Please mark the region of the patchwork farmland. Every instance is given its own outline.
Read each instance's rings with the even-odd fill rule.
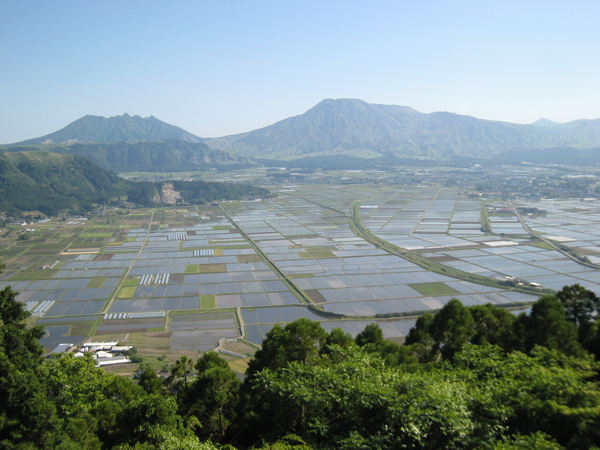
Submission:
[[[502,306],[522,306],[538,298],[535,288],[559,289],[564,285],[578,283],[595,292],[600,292],[600,273],[594,264],[600,261],[600,235],[590,225],[598,222],[597,203],[574,200],[548,201],[536,207],[545,214],[517,214],[513,209],[484,211],[481,201],[449,188],[427,187],[310,186],[281,186],[279,197],[269,200],[183,208],[148,209],[95,216],[89,220],[50,221],[29,233],[29,240],[2,240],[2,260],[6,267],[0,278],[0,287],[12,286],[36,322],[48,330],[42,342],[48,352],[62,342],[80,343],[87,339],[127,341],[146,354],[192,354],[213,349],[226,339],[239,339],[258,345],[274,324],[291,322],[301,316],[320,321],[328,331],[337,326],[354,335],[376,320],[388,338],[402,340],[420,313],[439,309],[453,297],[468,305],[491,303]],[[484,218],[491,229],[482,232]]]

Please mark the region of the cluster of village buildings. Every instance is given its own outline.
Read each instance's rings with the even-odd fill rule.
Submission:
[[[132,346],[118,346],[118,342],[85,342],[80,348],[71,343],[63,343],[58,345],[49,355],[72,353],[74,357],[83,357],[87,354],[91,354],[96,362],[96,367],[100,367],[110,365],[131,363],[133,361],[123,354],[132,350]]]

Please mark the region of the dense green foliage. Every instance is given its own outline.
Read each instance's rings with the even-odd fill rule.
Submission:
[[[600,366],[590,352],[598,335],[596,315],[599,304],[596,296],[579,285],[565,287],[555,296],[544,296],[526,313],[516,316],[490,305],[466,307],[454,299],[436,314],[422,315],[403,346],[385,339],[378,324],[370,324],[354,338],[337,328],[327,333],[319,323],[304,319],[272,328],[252,362],[243,383],[216,352],[205,353],[196,362],[184,356],[173,365],[170,376],[163,380],[148,366],[140,365],[137,383],[97,370],[92,359],[68,356],[42,361],[38,340],[43,330],[24,326],[28,315],[9,287],[0,292],[0,397],[0,445],[6,448],[160,448],[164,449],[227,448],[269,448],[273,449],[340,448],[420,449],[459,448],[594,448],[600,443],[600,388],[598,381]]]
[[[165,183],[135,182],[124,180],[112,172],[101,168],[85,157],[37,151],[0,153],[0,211],[11,213],[22,211],[39,211],[48,215],[55,215],[59,213],[83,213],[101,205],[118,204],[120,198],[127,198],[128,202],[142,206],[157,206],[163,203],[161,198],[162,186],[168,183],[181,193],[180,204],[195,204],[221,200],[235,200],[249,198],[262,198],[270,196],[268,190],[245,184],[206,182],[198,181],[174,181]]]

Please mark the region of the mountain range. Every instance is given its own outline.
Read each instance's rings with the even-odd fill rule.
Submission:
[[[445,160],[458,157],[481,158],[494,158],[504,154],[519,155],[534,150],[564,148],[576,150],[600,148],[600,119],[575,121],[562,124],[543,119],[529,125],[487,120],[446,112],[422,113],[405,106],[371,104],[357,99],[325,99],[303,114],[285,119],[266,127],[244,133],[217,138],[204,139],[152,117],[147,118],[125,115],[108,118],[93,116],[86,116],[52,134],[14,144],[15,146],[45,143],[60,152],[85,154],[105,167],[117,167],[122,172],[142,159],[146,168],[150,166],[155,170],[165,169],[165,160],[171,161],[168,155],[194,144],[196,152],[201,149],[202,153],[175,158],[175,163],[168,162],[169,170],[190,170],[190,161],[204,161],[209,164],[240,162],[244,159],[293,160],[312,158],[329,158],[333,156],[374,160],[421,159]],[[98,157],[98,147],[89,147],[85,151],[79,142],[87,146],[100,143],[114,143],[128,140],[129,146],[113,147],[113,166],[108,161],[108,157]],[[155,156],[122,156],[135,148],[138,155],[150,152]],[[170,142],[165,147],[149,142]]]
[[[409,107],[372,104],[353,99],[326,99],[303,114],[283,120],[267,127],[245,133],[204,141],[211,147],[256,158],[291,159],[303,156],[343,155],[373,158],[391,154],[403,158],[446,158],[461,156],[485,158],[509,151],[559,147],[588,148],[600,146],[600,120],[583,120],[549,126],[550,120],[528,125],[486,120],[445,112],[421,113]]]

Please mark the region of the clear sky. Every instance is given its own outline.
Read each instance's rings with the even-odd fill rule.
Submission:
[[[488,119],[528,124],[542,117],[559,122],[600,117],[600,0],[539,1],[533,0],[394,0],[388,1],[318,0],[237,0],[182,0],[22,1],[0,0],[0,143],[10,143],[51,133],[87,114],[109,117],[125,113],[155,117],[206,138],[249,131],[304,112],[325,98],[357,98],[372,103],[410,106],[422,112],[447,111]]]

